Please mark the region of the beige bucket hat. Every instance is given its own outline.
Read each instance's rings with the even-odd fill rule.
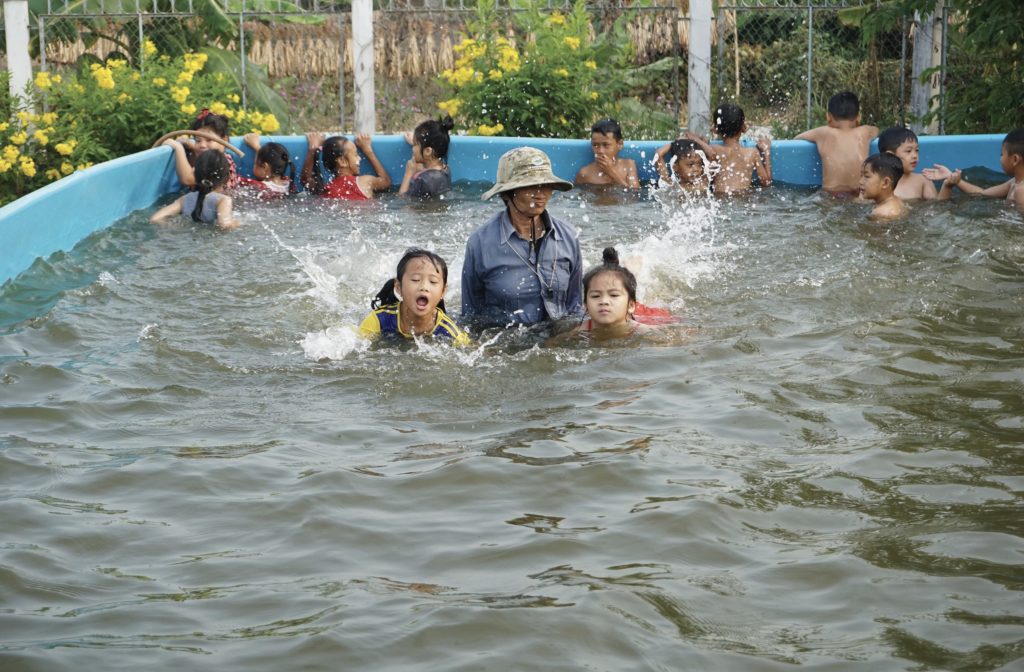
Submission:
[[[550,185],[555,189],[565,191],[572,189],[573,184],[554,175],[550,159],[546,153],[533,147],[520,147],[508,151],[499,158],[496,181],[492,188],[483,194],[482,200],[486,200],[498,193],[529,186]]]

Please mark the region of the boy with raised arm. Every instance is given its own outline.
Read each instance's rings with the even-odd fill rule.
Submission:
[[[756,174],[760,187],[766,187],[771,185],[771,142],[765,138],[759,138],[755,148],[744,147],[740,145],[741,136],[747,129],[744,112],[738,105],[727,103],[718,106],[715,110],[713,126],[716,133],[723,141],[723,145],[712,145],[696,134],[687,131],[685,137],[699,145],[709,159],[717,163],[719,169],[712,181],[714,194],[720,196],[729,196],[747,193],[752,187],[752,177]]]
[[[795,138],[809,141],[816,144],[822,162],[822,189],[834,196],[856,196],[862,165],[868,155],[870,143],[878,134],[878,127],[860,124],[859,102],[855,94],[847,91],[835,94],[830,98],[827,108],[827,124],[801,133]]]
[[[922,173],[926,178],[934,180],[944,180],[938,195],[938,200],[946,200],[951,197],[952,187],[956,186],[966,193],[1005,199],[1019,208],[1024,208],[1024,128],[1017,128],[1006,135],[1001,147],[1000,164],[1005,174],[1010,175],[1011,179],[999,185],[987,188],[971,184],[962,179],[960,170],[952,171],[938,163],[933,168],[923,170]]]

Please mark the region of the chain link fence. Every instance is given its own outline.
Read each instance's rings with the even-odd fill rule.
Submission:
[[[744,109],[749,125],[771,130],[774,137],[791,137],[801,131],[824,123],[826,102],[834,93],[850,90],[860,98],[862,121],[882,127],[906,124],[913,116],[909,113],[912,75],[910,38],[914,17],[907,17],[866,39],[862,21],[875,2],[827,2],[823,0],[798,2],[755,0],[720,5],[717,17],[718,43],[713,55],[713,81],[715,100],[738,102]]]
[[[347,2],[264,0],[248,2],[245,14],[196,0],[159,0],[159,12],[155,0],[106,0],[103,14],[89,12],[96,7],[67,0],[49,0],[46,12],[38,15],[31,29],[39,46],[39,67],[44,70],[71,67],[85,57],[103,60],[115,55],[136,64],[144,39],[183,50],[203,48],[204,23],[220,21],[221,46],[245,56],[240,63],[243,104],[252,79],[266,77],[292,111],[291,129],[328,128],[347,131],[353,115],[351,96],[353,61],[351,17]],[[439,114],[435,103],[449,97],[437,76],[454,65],[456,56],[452,48],[459,43],[476,5],[460,0],[386,0],[374,14],[375,81],[378,128],[385,131],[403,130],[425,117]],[[594,36],[608,29],[623,12],[631,13],[628,29],[634,51],[634,65],[641,67],[660,60],[668,76],[638,85],[638,92],[648,103],[678,117],[685,95],[687,22],[675,5],[654,3],[637,8],[618,1],[595,5],[589,9]],[[573,6],[571,0],[547,0],[547,9],[569,12]],[[499,0],[498,9],[509,17],[516,10],[503,0]],[[235,35],[223,39],[224,21],[231,22]]]
[[[266,77],[292,112],[291,130],[314,128],[348,129],[351,112],[352,35],[348,3],[325,0],[261,0],[247,2],[245,14],[199,0],[105,0],[102,13],[88,13],[97,6],[70,0],[49,0],[46,13],[38,14],[32,30],[39,46],[39,64],[42,69],[70,67],[88,53],[101,60],[116,54],[135,64],[144,39],[196,50],[204,45],[204,26],[215,20],[222,35],[229,24],[234,35],[222,45],[246,56],[240,62],[243,99],[253,77]],[[811,0],[736,0],[719,4],[713,27],[712,68],[712,104],[732,100],[744,107],[749,125],[768,128],[774,137],[788,137],[823,122],[826,101],[835,91],[852,90],[860,96],[863,121],[882,126],[907,122],[911,88],[910,17],[865,41],[860,22],[875,2]],[[453,45],[457,45],[476,4],[460,0],[383,0],[375,14],[375,50],[378,127],[384,131],[405,130],[421,118],[437,115],[436,103],[447,96],[436,75],[454,65]],[[689,20],[676,4],[651,4],[638,8],[617,0],[589,6],[595,36],[625,11],[632,14],[628,27],[634,50],[634,65],[660,74],[637,84],[636,97],[645,105],[673,115],[684,127]],[[571,11],[570,0],[547,0],[549,10]],[[502,11],[513,12],[507,0],[497,0]]]

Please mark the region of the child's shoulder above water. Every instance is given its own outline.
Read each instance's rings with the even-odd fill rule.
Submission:
[[[591,129],[591,146],[594,157],[594,161],[582,167],[577,173],[574,181],[578,185],[610,185],[632,190],[638,190],[640,186],[638,172],[635,160],[618,156],[624,145],[621,128],[616,120],[609,118],[595,123]]]

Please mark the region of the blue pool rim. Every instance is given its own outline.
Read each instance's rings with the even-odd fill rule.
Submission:
[[[74,247],[79,241],[135,211],[149,208],[166,195],[182,189],[175,174],[170,147],[160,147],[112,160],[75,173],[0,208],[0,283],[7,283],[40,259]],[[528,144],[549,153],[556,175],[572,181],[578,169],[592,160],[589,140],[497,137],[453,136],[448,157],[453,181],[493,183],[499,156],[510,149]],[[939,163],[952,168],[983,168],[1000,174],[999,157],[1003,134],[961,136],[921,136],[920,167]],[[820,185],[820,161],[814,145],[806,141],[784,140],[772,143],[773,174],[777,182],[794,186],[812,187]],[[379,135],[373,138],[373,149],[398,188],[411,150],[402,135]],[[664,141],[627,142],[620,156],[636,160],[642,182],[655,179],[650,161]],[[300,171],[307,147],[305,136],[274,136],[261,138],[263,143],[274,141],[286,145]],[[231,142],[245,152],[237,162],[240,173],[250,175],[254,154],[237,136]],[[363,159],[362,172],[370,172],[370,165]]]

